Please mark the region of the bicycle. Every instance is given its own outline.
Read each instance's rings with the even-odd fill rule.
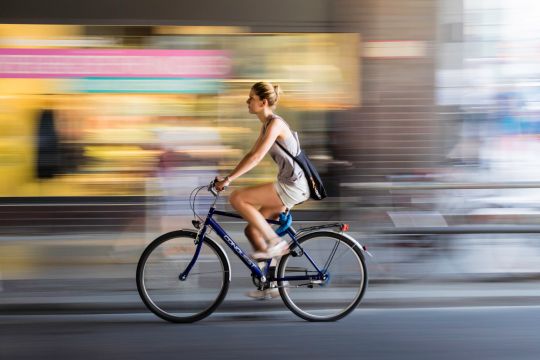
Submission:
[[[282,213],[279,220],[266,219],[271,224],[280,226],[275,231],[279,236],[290,235],[289,254],[281,257],[275,267],[270,266],[272,259],[266,259],[261,267],[247,255],[216,221],[213,216],[221,216],[243,219],[239,214],[216,210],[216,203],[219,197],[212,180],[211,185],[195,188],[191,193],[189,202],[195,218],[192,222],[196,230],[187,229],[173,231],[160,236],[149,244],[142,254],[138,263],[136,277],[138,291],[146,307],[161,319],[177,323],[189,323],[201,320],[211,314],[221,303],[225,297],[231,280],[230,262],[223,248],[207,234],[212,230],[221,238],[250,270],[253,283],[258,290],[277,288],[284,303],[294,314],[308,321],[334,321],[342,318],[352,312],[360,302],[365,292],[368,280],[364,254],[370,255],[367,249],[346,233],[348,224],[336,223],[302,228],[297,231],[292,227],[292,217],[290,213]],[[215,197],[205,219],[201,218],[195,211],[196,198],[203,188],[207,188]]]

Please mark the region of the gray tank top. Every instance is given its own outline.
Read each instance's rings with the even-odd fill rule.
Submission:
[[[297,163],[274,142],[269,151],[269,154],[278,166],[278,175],[277,177],[279,182],[290,185],[295,185],[300,180],[304,178],[304,173]],[[286,148],[292,155],[297,156],[300,152],[300,146],[297,132],[289,128],[292,134],[283,142],[281,140],[280,144]],[[276,118],[282,120],[288,127],[288,124],[280,117],[274,114],[273,117],[268,119],[264,126],[264,132],[272,119]]]

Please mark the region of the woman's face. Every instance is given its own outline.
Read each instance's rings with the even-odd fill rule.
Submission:
[[[265,102],[259,98],[259,96],[255,94],[253,88],[250,92],[249,97],[246,102],[248,106],[249,113],[254,114],[256,114],[263,110],[265,105]]]

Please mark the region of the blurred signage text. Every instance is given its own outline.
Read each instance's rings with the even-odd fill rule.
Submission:
[[[229,58],[224,51],[208,50],[174,50],[106,49],[0,49],[0,78],[77,78],[100,77],[161,78],[224,78],[230,73],[231,63]]]

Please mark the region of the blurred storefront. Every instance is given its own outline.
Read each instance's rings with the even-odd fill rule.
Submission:
[[[358,60],[360,38],[357,34],[335,33],[248,33],[244,28],[160,26],[147,27],[50,25],[0,25],[0,196],[9,203],[32,201],[69,203],[93,201],[100,203],[113,196],[144,205],[144,198],[156,196],[187,197],[194,187],[206,183],[219,173],[229,170],[252,145],[258,133],[258,120],[246,112],[245,101],[252,83],[263,80],[279,83],[285,92],[278,110],[302,136],[303,145],[322,168],[331,158],[328,147],[328,132],[333,125],[328,120],[332,113],[352,108],[360,103]],[[263,164],[243,178],[239,184],[252,184],[274,178],[274,163],[266,159]],[[37,219],[26,217],[31,222]]]
[[[211,173],[200,176],[197,172],[214,168],[214,172],[231,166],[251,144],[247,139],[256,136],[258,123],[245,112],[244,102],[249,84],[262,79],[280,83],[286,91],[278,111],[300,132],[303,145],[322,171],[334,201],[308,205],[329,206],[337,217],[342,215],[334,209],[350,208],[358,195],[341,184],[384,180],[387,176],[433,167],[440,161],[443,152],[438,146],[441,134],[434,104],[435,57],[432,46],[436,36],[436,2],[384,0],[378,2],[342,0],[297,0],[260,3],[254,9],[242,0],[233,0],[226,3],[208,0],[186,3],[163,0],[111,9],[104,0],[97,0],[89,4],[75,6],[70,4],[54,11],[37,1],[29,1],[24,7],[12,2],[0,16],[0,21],[13,24],[64,24],[72,32],[60,39],[38,30],[46,39],[19,36],[24,32],[13,25],[5,25],[13,30],[3,42],[3,48],[61,47],[122,49],[223,51],[231,62],[230,73],[203,90],[179,91],[174,81],[134,82],[130,79],[66,81],[60,83],[76,83],[67,92],[65,84],[55,97],[75,98],[86,105],[76,111],[87,113],[79,129],[90,129],[86,123],[91,117],[108,130],[111,124],[119,127],[125,141],[119,141],[107,130],[100,133],[105,142],[96,141],[98,131],[80,131],[78,143],[83,155],[76,171],[39,182],[40,186],[12,186],[4,191],[5,196],[35,196],[79,194],[111,196],[141,194],[150,195],[155,187],[146,181],[157,176],[151,173],[160,167],[159,153],[178,146],[171,137],[178,131],[190,139],[209,135],[210,147],[189,152],[174,150],[183,153],[180,160],[167,154],[165,163],[181,161],[185,166],[190,158],[197,160],[190,176],[197,179],[207,178]],[[272,162],[266,163],[241,180],[246,184],[268,180],[274,172]],[[35,182],[35,176],[27,169],[26,183]],[[36,190],[45,186],[64,181],[60,186],[51,185],[45,192]],[[26,98],[50,92],[39,90]],[[32,108],[39,109],[39,101]]]
[[[177,35],[185,29],[173,27],[158,27],[147,29],[150,35],[141,37],[107,35],[107,28],[101,29],[99,37],[86,34],[96,32],[92,27],[3,25],[0,29],[0,38],[4,44],[16,43],[15,39],[25,39],[23,47],[0,48],[2,142],[4,159],[1,163],[0,192],[1,196],[74,196],[145,195],[147,179],[159,170],[161,153],[170,150],[185,169],[226,168],[232,166],[251,145],[250,138],[255,139],[258,123],[246,112],[245,100],[251,84],[261,79],[279,83],[286,91],[279,110],[304,136],[307,145],[314,144],[315,157],[328,155],[325,146],[325,112],[349,108],[359,104],[357,61],[359,40],[355,34],[289,34]],[[272,174],[271,163],[267,161],[253,177]]]

